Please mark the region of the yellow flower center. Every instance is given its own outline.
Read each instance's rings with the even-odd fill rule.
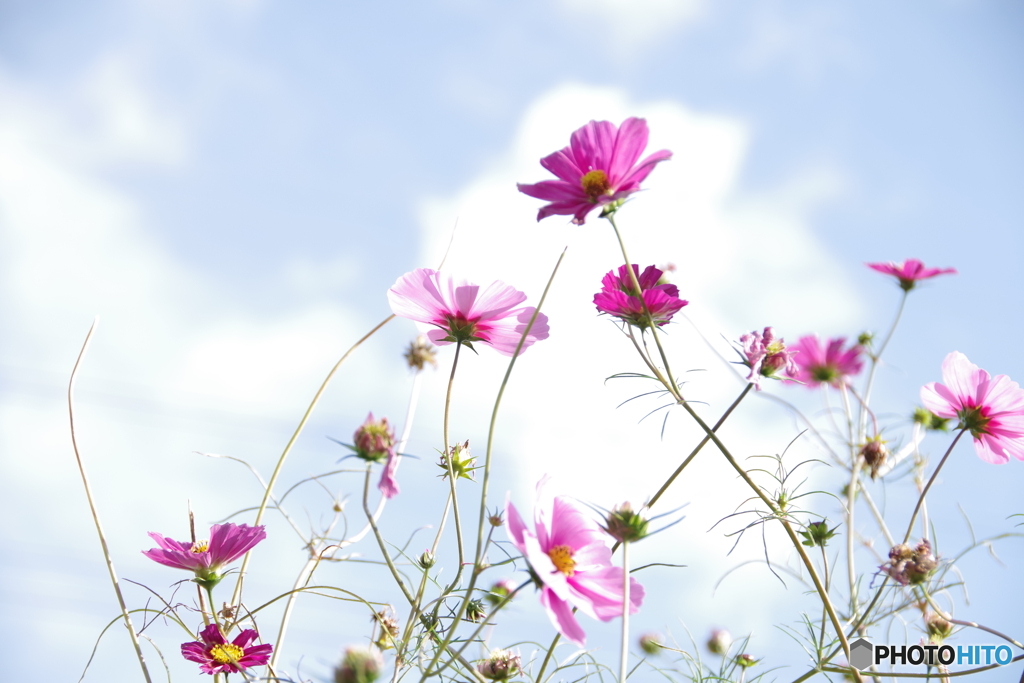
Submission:
[[[209,547],[209,541],[205,540],[194,542],[191,549],[191,552],[196,553],[200,553],[207,552]]]
[[[573,551],[568,545],[559,545],[552,548],[547,552],[557,570],[568,576],[572,576],[575,572],[575,562],[573,558]]]
[[[243,648],[237,645],[229,643],[213,645],[208,653],[210,657],[219,664],[236,663],[244,656]]]
[[[581,179],[581,184],[584,191],[592,201],[596,201],[599,197],[608,193],[610,189],[610,184],[606,173],[601,170],[594,170],[585,174]]]

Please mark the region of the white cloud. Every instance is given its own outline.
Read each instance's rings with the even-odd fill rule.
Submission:
[[[573,16],[574,21],[586,24],[599,22],[608,43],[615,49],[624,53],[657,41],[699,20],[707,10],[707,0],[561,0],[562,7]]]

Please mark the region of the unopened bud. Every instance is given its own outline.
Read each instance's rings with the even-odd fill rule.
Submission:
[[[430,344],[426,337],[421,335],[412,341],[404,354],[406,360],[409,367],[419,371],[424,369],[425,365],[429,364],[436,368],[437,367],[436,354],[436,347]]]
[[[496,606],[506,599],[516,588],[515,584],[510,579],[501,579],[493,584],[486,598],[492,605]]]
[[[732,643],[732,638],[730,633],[724,629],[715,629],[712,632],[706,644],[709,651],[714,654],[724,656],[728,651]]]
[[[428,569],[434,566],[436,559],[434,553],[427,549],[417,558],[417,564],[424,569]]]
[[[341,663],[334,671],[334,683],[372,683],[379,677],[384,665],[382,654],[376,647],[350,647],[346,651]]]
[[[804,537],[803,545],[810,547],[823,547],[827,545],[827,541],[831,539],[835,534],[837,527],[830,530],[826,520],[816,522],[812,522],[808,524],[805,531],[799,531],[800,535]]]
[[[463,478],[473,480],[473,471],[475,468],[475,460],[470,453],[469,441],[468,440],[461,444],[455,444],[450,450],[450,461],[451,471],[456,478]],[[445,479],[448,475],[449,465],[449,457],[442,454],[439,465],[445,472],[440,476]]]
[[[940,644],[953,633],[953,624],[937,614],[929,612],[925,618],[927,632],[932,643]]]
[[[506,680],[516,675],[521,670],[521,660],[520,655],[507,650],[499,650],[492,651],[491,655],[485,660],[477,665],[477,670],[482,676],[490,680]]]
[[[875,334],[869,331],[863,331],[858,337],[858,345],[866,347],[870,345],[874,338]]]
[[[748,654],[739,654],[735,659],[736,664],[743,668],[750,668],[756,664],[761,660],[756,660],[752,655]]]
[[[472,600],[468,603],[465,615],[466,620],[473,622],[479,622],[487,618],[487,614],[482,600]]]
[[[357,429],[353,437],[354,441],[353,449],[358,457],[369,462],[381,462],[389,456],[395,447],[395,435],[386,417],[376,421],[371,411],[364,423]]]
[[[877,478],[880,470],[885,464],[890,455],[890,450],[885,446],[886,442],[881,439],[881,435],[877,435],[867,440],[867,441],[861,448],[859,454],[870,471],[870,475],[873,480]]]
[[[611,536],[621,542],[635,542],[647,535],[648,525],[648,520],[639,514],[633,511],[629,502],[625,502],[611,511],[606,517],[604,529]]]
[[[942,418],[924,408],[918,407],[913,414],[913,423],[920,424],[928,430],[948,432],[950,419],[946,418]]]
[[[639,645],[642,651],[649,655],[653,655],[659,653],[661,650],[662,639],[660,634],[652,632],[640,635],[639,641]]]

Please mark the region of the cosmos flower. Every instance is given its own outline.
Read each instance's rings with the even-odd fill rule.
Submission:
[[[837,388],[847,383],[850,377],[859,373],[863,365],[861,357],[862,348],[856,344],[847,349],[843,348],[846,340],[842,337],[831,339],[824,347],[815,334],[801,338],[792,348],[797,372],[790,377],[813,388],[826,383]]]
[[[537,485],[538,501],[535,507],[534,529],[528,528],[511,502],[507,503],[508,530],[513,544],[522,552],[541,591],[540,599],[553,625],[566,638],[581,647],[585,646],[585,634],[572,611],[573,606],[589,616],[605,621],[621,616],[623,607],[623,568],[611,565],[611,550],[607,544],[609,538],[589,515],[570,499],[562,496],[551,498],[544,495],[545,478]],[[644,596],[644,590],[637,580],[630,578],[630,613],[638,611]]]
[[[551,202],[540,208],[537,221],[552,215],[573,215],[573,224],[582,225],[591,210],[619,202],[640,189],[640,184],[650,173],[656,164],[671,157],[672,153],[666,150],[654,153],[637,163],[648,142],[648,128],[645,119],[630,117],[619,127],[608,121],[591,121],[571,135],[570,146],[541,159],[541,165],[555,175],[559,180],[548,180],[533,184],[518,184],[518,189],[526,195]]]
[[[970,431],[978,456],[984,461],[995,464],[1006,464],[1010,455],[1024,461],[1024,391],[1005,375],[990,376],[988,372],[971,363],[964,354],[955,351],[947,355],[942,365],[943,384],[935,382],[925,385],[921,391],[921,399],[927,409],[941,418],[958,418],[961,427]]]
[[[503,355],[512,356],[536,309],[532,307],[515,307],[526,300],[525,294],[498,280],[484,287],[441,275],[439,271],[421,268],[401,276],[388,292],[389,303],[394,314],[435,327],[426,335],[434,344],[460,343],[470,345],[477,340],[487,344]],[[522,344],[523,351],[537,340],[547,339],[549,331],[546,316],[540,313]]]
[[[755,331],[740,337],[742,363],[751,369],[747,380],[752,383],[760,390],[760,377],[779,378],[797,375],[798,369],[793,359],[795,351],[786,347],[782,338],[776,338],[772,327],[765,327],[762,333]]]
[[[249,645],[259,637],[257,631],[250,629],[243,630],[231,642],[227,641],[216,623],[212,623],[199,633],[201,640],[180,645],[183,658],[200,664],[200,670],[206,674],[232,673],[267,664],[273,649],[271,644]]]
[[[143,552],[149,558],[166,566],[192,571],[196,574],[197,582],[210,586],[214,585],[221,580],[220,569],[225,565],[241,557],[266,537],[265,527],[227,523],[215,525],[211,528],[209,541],[183,542],[170,539],[150,531],[149,536],[160,546]]]
[[[641,287],[642,301],[635,288],[626,265],[620,266],[617,270],[609,271],[602,280],[602,290],[594,295],[594,302],[599,312],[610,314],[638,327],[645,328],[650,326],[644,307],[648,310],[656,325],[662,326],[669,322],[674,314],[687,305],[688,301],[680,299],[678,288],[673,284],[658,284],[664,272],[651,264],[641,274],[638,265],[632,264],[632,268]]]
[[[901,264],[893,262],[885,263],[867,263],[866,265],[876,271],[896,277],[899,282],[899,286],[906,291],[913,289],[919,280],[929,279],[944,274],[957,274],[956,269],[952,268],[941,269],[937,268],[926,268],[922,262],[916,259],[908,259]]]

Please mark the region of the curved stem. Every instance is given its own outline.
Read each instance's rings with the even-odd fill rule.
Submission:
[[[896,314],[888,332],[877,352],[871,356],[871,366],[865,386],[864,399],[861,404],[861,413],[860,426],[862,433],[866,425],[866,413],[869,400],[870,401],[874,380],[879,362],[894,333],[901,318],[909,292],[909,290],[903,290]]]
[[[285,461],[330,382],[340,367],[352,352],[390,321],[396,317],[393,313],[379,323],[350,347],[331,369],[313,398],[278,460],[268,483],[254,522],[254,526],[259,525],[263,518],[275,484],[283,467]],[[251,550],[245,554],[239,572],[232,598],[232,605],[238,605],[240,600],[244,578],[251,556]]]
[[[133,625],[120,587],[118,578],[102,526],[91,488],[77,443],[75,424],[74,391],[78,372],[98,323],[98,316],[93,322],[87,334],[70,376],[67,395],[71,441],[92,517],[98,534],[103,555],[106,562],[109,576],[117,598],[121,613],[147,683],[151,683],[151,677],[141,647],[138,635]]]
[[[905,544],[909,539],[917,516],[924,502],[926,496],[942,467],[953,450],[958,441],[965,432],[967,428],[962,428],[955,437],[919,496],[918,500],[908,525],[903,541]]]
[[[631,604],[630,599],[630,586],[629,557],[628,550],[630,545],[629,541],[623,541],[622,546],[623,578],[623,597],[620,664],[619,683],[625,683],[627,674],[629,647],[629,617]]]

